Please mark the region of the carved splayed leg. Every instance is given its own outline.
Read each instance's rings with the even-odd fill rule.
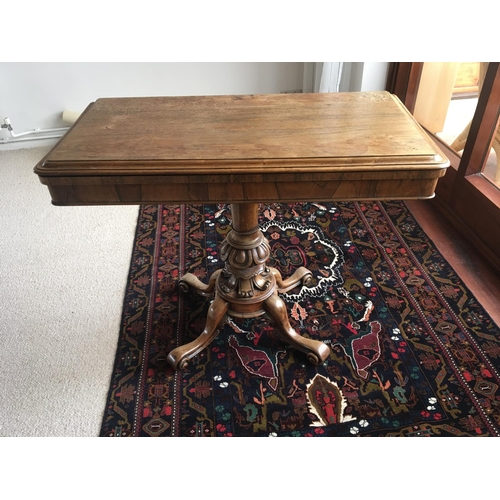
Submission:
[[[208,311],[205,327],[202,333],[192,342],[176,348],[170,352],[167,358],[168,363],[176,370],[186,368],[188,361],[195,356],[211,343],[218,333],[218,330],[224,322],[228,308],[228,303],[223,299],[217,295],[211,304]]]
[[[313,364],[317,365],[325,361],[330,354],[330,350],[328,346],[322,342],[302,337],[292,327],[289,322],[285,303],[275,292],[264,303],[264,307],[269,316],[273,321],[274,325],[283,341],[287,342],[297,349],[307,354],[307,359]]]
[[[285,293],[299,285],[303,285],[308,286],[312,281],[312,273],[308,269],[304,267],[299,267],[293,274],[293,275],[286,279],[283,279],[280,272],[276,268],[271,268],[271,272],[274,274],[276,281],[277,288],[279,293]]]
[[[208,284],[205,284],[198,279],[194,274],[190,273],[185,274],[179,281],[179,289],[183,292],[188,292],[192,289],[193,290],[200,295],[210,297],[214,295],[216,283],[218,277],[222,270],[216,270],[211,276]]]

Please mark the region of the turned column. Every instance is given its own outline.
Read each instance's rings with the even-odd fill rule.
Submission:
[[[242,233],[256,232],[260,231],[258,223],[258,204],[254,203],[237,203],[235,204],[231,204],[232,224],[232,229],[237,232]]]
[[[273,293],[276,283],[274,275],[267,266],[267,262],[270,255],[270,246],[259,227],[258,222],[258,204],[254,203],[231,204],[232,218],[232,229],[227,235],[220,249],[220,257],[225,266],[218,278],[217,291],[220,296],[231,304],[228,314],[238,317],[252,317],[257,316],[265,312],[261,306],[263,301]]]

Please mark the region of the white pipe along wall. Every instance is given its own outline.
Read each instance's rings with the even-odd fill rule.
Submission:
[[[74,111],[66,110],[62,114],[62,120],[70,126],[65,127],[49,128],[41,129],[39,128],[24,132],[19,133],[15,133],[9,117],[4,118],[4,124],[0,127],[8,130],[10,134],[10,137],[1,138],[0,143],[11,143],[36,140],[55,139],[62,137],[69,129],[71,125],[75,122],[80,115],[80,113]],[[53,134],[51,135],[43,135],[45,134]]]

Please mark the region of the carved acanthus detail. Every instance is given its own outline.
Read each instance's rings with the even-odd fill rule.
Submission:
[[[238,232],[234,230],[230,231],[221,246],[220,258],[226,264],[219,278],[219,287],[222,292],[233,295],[240,299],[253,297],[260,292],[267,290],[274,281],[274,277],[266,263],[270,255],[270,245],[260,230],[257,229],[250,234]]]

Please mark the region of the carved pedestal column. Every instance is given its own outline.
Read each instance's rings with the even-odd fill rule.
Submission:
[[[218,280],[217,289],[220,296],[230,303],[229,315],[240,317],[255,317],[265,312],[260,305],[274,292],[276,280],[273,274],[267,265],[270,254],[270,245],[258,227],[258,204],[235,204],[231,206],[233,219],[232,229],[227,235],[220,248],[220,259],[226,264]]]
[[[168,356],[168,362],[176,369],[184,368],[189,360],[210,344],[217,334],[219,328],[225,321],[227,316],[240,317],[254,317],[265,314],[272,320],[282,339],[296,348],[306,353],[310,362],[317,364],[324,361],[329,353],[329,348],[321,342],[301,337],[290,325],[284,303],[277,293],[292,289],[300,283],[305,284],[311,277],[311,273],[305,268],[299,268],[290,278],[283,280],[278,270],[266,266],[270,253],[270,245],[258,227],[258,204],[252,203],[231,205],[233,222],[232,229],[220,247],[220,258],[225,264],[224,269],[217,271],[211,277],[208,286],[189,273],[180,280],[180,288],[185,291],[191,288],[202,295],[216,294],[208,312],[205,329],[197,339],[172,351]]]

